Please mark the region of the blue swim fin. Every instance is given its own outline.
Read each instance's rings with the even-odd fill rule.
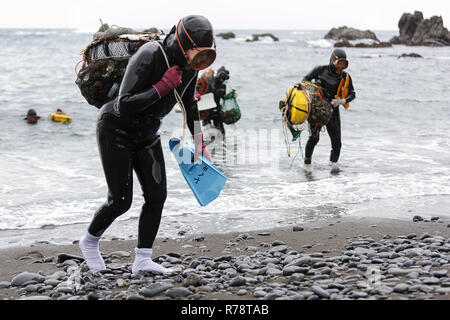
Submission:
[[[206,206],[218,197],[227,179],[223,173],[218,169],[207,159],[202,156],[195,163],[192,161],[194,154],[194,145],[190,142],[184,142],[182,148],[180,148],[180,139],[176,138],[170,138],[169,145],[171,151],[174,155],[176,160],[185,179],[194,194],[194,195],[201,206]]]

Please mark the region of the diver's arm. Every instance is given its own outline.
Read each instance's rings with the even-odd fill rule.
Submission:
[[[346,100],[346,104],[350,103],[352,101],[356,98],[356,94],[354,89],[351,76],[349,74],[349,83],[348,94],[345,100]]]
[[[129,114],[143,111],[151,106],[155,103],[160,100],[159,94],[155,88],[150,85],[150,76],[152,75],[153,67],[152,51],[141,49],[143,50],[138,50],[130,59],[125,72],[119,91],[117,102],[115,108],[122,114]]]
[[[321,66],[317,66],[308,73],[303,79],[303,81],[306,81],[311,82],[314,78],[316,81],[321,72],[323,67]]]
[[[182,97],[182,101],[185,107],[187,115],[187,124],[192,135],[197,134],[202,132],[201,127],[200,120],[197,103],[197,99],[195,97],[195,91],[197,80],[197,74],[194,78],[190,83],[183,96]]]

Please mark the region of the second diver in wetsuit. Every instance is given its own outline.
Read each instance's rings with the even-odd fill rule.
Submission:
[[[344,71],[348,66],[347,56],[344,50],[340,49],[336,49],[332,52],[329,64],[316,67],[303,78],[303,81],[313,81],[323,89],[323,100],[329,102],[333,107],[331,118],[326,126],[329,137],[330,135],[332,149],[330,156],[330,161],[334,170],[338,169],[337,163],[339,159],[342,145],[341,140],[341,123],[339,106],[342,105],[348,108],[348,104],[355,99],[356,95],[350,75]],[[309,125],[310,135],[305,150],[305,157],[304,162],[305,166],[311,165],[313,152],[315,147],[319,141],[320,137],[320,128],[315,130]],[[344,96],[338,97],[338,90],[341,84],[347,81],[347,91]]]
[[[211,161],[210,155],[203,140],[195,94],[198,71],[205,69],[214,62],[216,55],[212,24],[204,17],[195,15],[185,17],[178,22],[163,41],[145,43],[129,60],[117,97],[103,106],[99,113],[97,125],[97,141],[108,188],[107,200],[95,213],[87,231],[81,239],[79,245],[88,266],[93,273],[106,268],[99,249],[99,239],[114,220],[130,208],[133,196],[133,170],[135,171],[142,189],[144,200],[139,219],[137,247],[135,249],[136,256],[132,267],[132,273],[149,272],[167,273],[172,271],[152,261],[151,257],[153,244],[159,228],[163,208],[167,194],[167,187],[164,157],[159,134],[160,122],[172,109],[177,102],[173,92],[175,88],[180,95],[187,112],[187,123],[195,143],[195,160],[202,154]],[[166,54],[170,65],[168,69],[162,49]]]

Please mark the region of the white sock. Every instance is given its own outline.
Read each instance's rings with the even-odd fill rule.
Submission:
[[[105,263],[101,255],[99,248],[99,243],[100,237],[96,237],[92,235],[87,231],[80,240],[79,245],[80,248],[88,266],[91,272],[94,273],[98,272],[98,271],[106,269]]]
[[[164,274],[168,274],[173,272],[173,270],[164,267],[152,261],[151,257],[152,253],[152,249],[148,249],[144,248],[143,249],[135,248],[135,254],[136,252],[135,260],[132,266],[132,273],[135,274],[139,273],[140,271],[149,272],[154,272]]]

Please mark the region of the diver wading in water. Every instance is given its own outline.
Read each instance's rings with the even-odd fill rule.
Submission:
[[[172,109],[176,103],[174,88],[180,94],[186,112],[187,124],[195,142],[195,160],[202,154],[211,161],[210,155],[203,140],[195,94],[195,87],[199,70],[207,69],[216,59],[215,42],[211,23],[204,16],[192,15],[180,20],[163,41],[151,41],[142,46],[130,59],[116,98],[104,104],[99,113],[97,125],[97,141],[108,188],[107,200],[96,212],[86,232],[81,239],[79,245],[90,271],[96,272],[106,268],[99,249],[99,239],[115,219],[127,211],[131,206],[133,194],[133,169],[136,173],[142,189],[144,200],[139,219],[137,247],[135,249],[136,256],[132,267],[132,273],[145,272],[167,273],[172,272],[151,260],[153,242],[156,238],[167,193],[165,165],[159,133],[161,121]],[[170,67],[166,65],[165,54],[168,59]]]
[[[339,159],[342,144],[341,141],[341,123],[339,106],[342,105],[347,109],[350,102],[354,100],[356,96],[351,77],[348,73],[344,71],[348,66],[347,56],[344,50],[340,49],[336,49],[331,53],[330,64],[316,67],[303,78],[303,81],[313,81],[322,88],[323,94],[322,101],[332,104],[333,109],[331,117],[326,126],[329,137],[330,135],[332,149],[330,156],[330,160],[333,171],[339,170],[337,163]],[[310,136],[306,145],[304,162],[305,168],[309,169],[312,161],[312,157],[314,149],[320,138],[320,128],[315,128],[309,125]]]

